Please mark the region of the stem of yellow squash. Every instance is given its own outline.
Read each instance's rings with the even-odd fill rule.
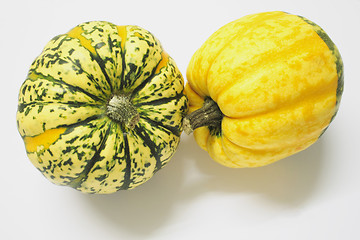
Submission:
[[[109,118],[116,122],[124,124],[127,128],[132,129],[134,129],[135,125],[138,123],[140,118],[138,113],[134,105],[132,104],[130,96],[125,94],[114,94],[110,99],[106,107],[106,113]]]
[[[183,129],[186,134],[190,134],[196,129],[200,127],[206,126],[211,127],[220,127],[223,116],[223,115],[216,102],[214,101],[210,98],[206,98],[202,107],[186,116],[183,121]]]

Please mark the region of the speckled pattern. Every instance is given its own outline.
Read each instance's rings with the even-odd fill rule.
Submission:
[[[151,33],[137,26],[117,26],[108,22],[94,22],[81,23],[66,34],[60,35],[52,39],[32,64],[27,78],[20,90],[17,117],[18,130],[24,140],[27,153],[32,163],[52,182],[59,185],[67,185],[86,193],[110,193],[123,189],[131,189],[147,181],[169,161],[178,146],[182,129],[182,119],[187,111],[187,99],[183,93],[184,87],[183,78],[172,58],[164,52],[159,42]],[[106,106],[109,100],[115,94],[127,94],[141,118],[132,130],[124,125],[109,118],[106,113]]]

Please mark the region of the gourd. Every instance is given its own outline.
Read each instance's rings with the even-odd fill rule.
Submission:
[[[184,80],[174,61],[163,49],[159,41],[148,31],[136,26],[118,26],[108,22],[94,21],[80,24],[67,33],[55,37],[45,47],[43,51],[31,65],[27,79],[20,88],[17,116],[18,130],[24,141],[27,154],[32,163],[47,178],[55,184],[69,186],[86,193],[111,193],[123,189],[131,189],[149,180],[155,172],[164,167],[173,155],[179,143],[182,126],[182,120],[188,108],[187,99],[183,92],[184,88]]]
[[[312,145],[324,132],[337,113],[343,90],[343,63],[338,49],[325,32],[318,25],[303,17],[277,11],[249,15],[227,24],[214,33],[193,55],[187,69],[187,82],[185,92],[189,100],[189,114],[184,120],[184,130],[188,133],[194,132],[195,139],[199,146],[208,152],[213,159],[223,165],[234,168],[263,166],[292,155]]]

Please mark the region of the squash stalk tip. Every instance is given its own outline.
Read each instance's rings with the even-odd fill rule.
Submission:
[[[106,107],[106,113],[109,118],[116,122],[124,124],[126,127],[132,130],[139,121],[140,117],[134,105],[132,104],[131,99],[129,95],[121,94],[114,94],[110,99]]]
[[[191,113],[186,116],[183,121],[183,129],[185,133],[189,135],[190,134],[196,129],[200,127],[206,126],[213,127],[220,127],[223,116],[223,115],[216,102],[214,101],[210,98],[206,98],[202,107]]]

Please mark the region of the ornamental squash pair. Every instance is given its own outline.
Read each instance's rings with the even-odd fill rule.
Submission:
[[[320,27],[301,17],[281,12],[270,12],[247,16],[224,26],[211,36],[192,58],[187,71],[188,84],[184,87],[184,81],[173,59],[164,52],[159,42],[151,33],[137,26],[119,26],[106,22],[91,22],[80,24],[67,33],[53,38],[32,64],[27,78],[20,90],[17,117],[18,129],[24,141],[28,156],[33,164],[53,183],[69,186],[86,193],[110,193],[123,189],[131,189],[145,182],[167,163],[177,148],[183,128],[188,133],[193,131],[197,143],[208,152],[213,159],[229,167],[253,167],[265,165],[300,151],[314,143],[327,127],[337,111],[343,89],[343,69],[340,55],[334,44]]]

